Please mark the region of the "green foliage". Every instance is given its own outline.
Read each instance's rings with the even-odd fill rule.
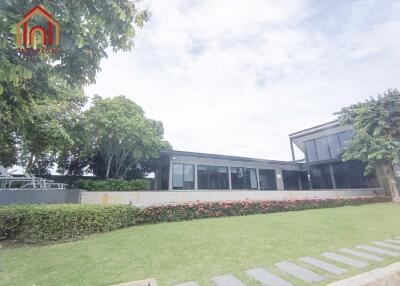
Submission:
[[[355,133],[353,139],[344,151],[343,158],[346,160],[360,160],[367,163],[367,170],[372,171],[381,162],[387,162],[396,164],[400,164],[400,92],[396,89],[390,89],[380,95],[376,99],[372,98],[364,102],[352,105],[343,109],[338,113],[341,124],[349,124],[353,125]]]
[[[79,237],[90,233],[110,231],[119,228],[148,223],[155,223],[187,220],[228,216],[235,216],[281,212],[355,205],[388,201],[388,197],[361,197],[359,198],[322,199],[287,200],[283,201],[269,201],[263,200],[255,201],[201,202],[168,205],[152,206],[141,210],[129,205],[104,206],[98,205],[13,205],[0,207],[0,239],[15,239],[28,243],[42,243]]]
[[[76,185],[81,189],[88,191],[129,191],[150,190],[150,184],[148,180],[143,179],[131,180],[131,181],[115,179],[103,180],[81,180],[76,181]]]
[[[60,46],[57,53],[41,53],[27,56],[17,51],[15,41],[16,23],[20,21],[24,14],[36,5],[38,1],[22,0],[7,0],[0,3],[0,28],[1,32],[0,49],[0,143],[6,145],[7,151],[0,153],[0,160],[3,164],[16,160],[11,156],[16,156],[14,150],[18,140],[9,139],[22,129],[29,131],[26,126],[34,127],[35,122],[40,125],[39,130],[47,136],[52,136],[49,141],[50,146],[44,146],[43,151],[52,149],[62,142],[70,143],[62,127],[58,132],[59,122],[47,107],[48,102],[57,102],[61,93],[71,93],[80,89],[85,85],[95,82],[96,73],[100,70],[100,60],[107,56],[107,49],[128,51],[133,47],[133,39],[135,35],[135,29],[142,26],[149,17],[148,11],[140,11],[136,9],[134,1],[126,0],[94,1],[87,0],[81,1],[43,1],[39,4],[52,14],[55,20],[60,24],[61,32]],[[35,16],[31,20],[30,25],[42,24],[40,18]],[[24,134],[24,138],[33,136],[33,130],[30,135]],[[59,148],[65,148],[64,143]],[[44,119],[39,117],[45,114]],[[39,141],[33,144],[38,146]]]
[[[91,167],[95,174],[106,179],[111,178],[126,178],[128,173],[133,171],[139,168],[143,168],[159,156],[161,150],[170,148],[169,143],[163,139],[163,126],[161,122],[146,118],[143,109],[132,101],[123,96],[119,96],[111,98],[102,98],[95,95],[92,105],[84,114],[81,122],[84,138],[82,140],[84,148],[83,154],[92,158],[92,162]]]
[[[116,229],[133,225],[138,212],[138,209],[128,205],[106,206],[92,205],[12,205],[0,208],[0,238],[16,239],[28,243],[42,243],[79,237],[90,233],[110,231]]]

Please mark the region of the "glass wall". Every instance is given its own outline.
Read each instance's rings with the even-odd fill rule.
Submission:
[[[310,168],[310,172],[312,185],[312,189],[332,189],[333,187],[332,178],[331,176],[329,164],[324,164],[322,165],[311,166]]]
[[[311,140],[305,142],[305,146],[307,158],[307,162],[319,161],[331,159],[335,159],[339,157],[341,148],[345,147],[349,140],[353,139],[352,138],[353,131],[346,131],[340,133],[318,138]]]
[[[232,189],[258,189],[256,170],[257,169],[238,167],[231,167],[231,177]]]
[[[260,189],[263,190],[277,190],[277,186],[276,175],[275,170],[269,169],[259,169],[259,179]]]
[[[172,188],[175,190],[189,190],[194,189],[194,165],[190,164],[180,164],[174,163],[172,167]]]
[[[282,170],[283,181],[285,190],[307,190],[309,189],[309,185],[307,171],[298,171],[286,170]]]
[[[221,166],[217,166],[197,165],[197,169],[198,189],[229,189],[228,167]]]

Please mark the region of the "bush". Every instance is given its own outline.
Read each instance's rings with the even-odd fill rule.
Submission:
[[[348,206],[391,201],[386,197],[359,197],[355,198],[319,199],[286,200],[280,201],[256,200],[234,201],[210,202],[196,202],[180,204],[176,204],[153,206],[148,207],[142,210],[138,218],[137,223],[154,223],[187,220],[205,218],[259,214],[264,214],[278,212],[293,211],[310,209],[325,208],[344,206]]]
[[[42,243],[79,237],[90,233],[110,231],[115,229],[142,224],[189,220],[194,219],[269,213],[333,207],[348,206],[391,201],[386,197],[359,197],[357,198],[320,199],[287,200],[281,201],[254,200],[217,202],[198,202],[153,206],[141,210],[129,205],[104,206],[100,205],[13,205],[0,207],[0,239],[15,239],[28,243]]]
[[[131,181],[115,179],[111,179],[107,180],[78,180],[76,183],[79,188],[88,191],[128,191],[149,190],[150,188],[150,183],[148,180],[144,179],[131,180]]]
[[[0,238],[7,239],[16,239],[23,242],[30,243],[40,243],[61,240],[78,237],[87,234],[98,232],[103,232],[133,225],[138,215],[138,209],[129,205],[106,206],[96,205],[11,205],[0,208]]]

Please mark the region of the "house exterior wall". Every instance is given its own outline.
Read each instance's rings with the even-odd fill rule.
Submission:
[[[295,163],[289,162],[267,161],[261,161],[263,160],[256,161],[234,160],[230,160],[207,158],[203,158],[187,156],[178,156],[170,155],[169,181],[169,185],[168,189],[171,190],[173,189],[172,184],[172,165],[175,163],[187,164],[191,164],[195,166],[195,170],[194,174],[195,180],[195,190],[198,190],[197,167],[199,165],[221,166],[228,167],[229,179],[229,189],[232,190],[232,185],[230,173],[230,168],[234,167],[238,167],[251,168],[256,169],[257,177],[258,189],[260,189],[259,182],[259,169],[271,169],[276,171],[277,189],[280,190],[284,190],[284,187],[282,175],[282,170],[291,170],[298,171],[302,170],[300,165]]]

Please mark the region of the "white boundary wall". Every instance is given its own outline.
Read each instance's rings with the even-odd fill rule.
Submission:
[[[147,206],[151,205],[173,203],[178,203],[194,201],[217,201],[254,200],[277,200],[294,199],[317,198],[325,199],[328,198],[351,197],[384,195],[383,189],[377,188],[369,189],[348,189],[299,191],[252,191],[248,190],[228,191],[215,190],[201,191],[146,191],[124,192],[91,192],[83,191],[81,194],[81,204],[130,204]]]

